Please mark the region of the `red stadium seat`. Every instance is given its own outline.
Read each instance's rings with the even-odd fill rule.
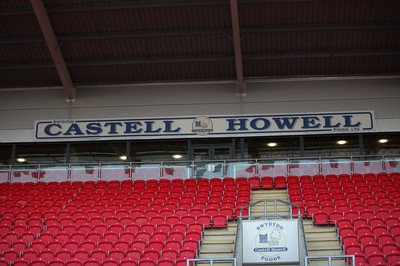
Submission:
[[[33,266],[47,266],[48,260],[43,259],[41,258],[37,258],[39,259],[35,259],[31,260],[30,265]]]
[[[160,249],[157,249],[152,247],[148,247],[144,250],[143,254],[143,258],[150,259],[156,261],[160,256]]]
[[[365,253],[367,258],[368,263],[370,263],[370,265],[382,265],[384,264],[380,264],[385,262],[385,257],[383,253],[379,251],[375,251],[377,252],[367,253]]]
[[[24,250],[28,247],[28,241],[27,241],[23,239],[18,239],[12,243],[12,249],[13,249],[18,252],[20,252]]]
[[[106,249],[98,248],[96,248],[91,251],[91,258],[96,259],[94,260],[100,261],[105,260],[103,259],[107,258],[107,253]]]
[[[14,260],[12,265],[15,266],[29,266],[31,265],[31,261],[23,258],[16,258],[18,259]]]
[[[228,220],[227,216],[220,214],[222,215],[214,215],[212,218],[212,227],[217,228],[226,228],[227,226],[227,220]]]
[[[2,258],[4,258],[8,261],[12,261],[16,260],[19,256],[19,252],[11,248],[9,249],[7,249],[3,251]]]
[[[145,247],[144,248],[132,247],[131,248],[127,250],[125,254],[125,258],[130,258],[132,260],[136,261],[142,257],[143,251]],[[129,265],[131,264],[127,264],[125,265]],[[122,264],[122,261],[121,262]]]
[[[156,250],[160,250],[165,247],[165,242],[162,240],[155,239],[151,238],[149,242],[147,248],[151,248]]]
[[[195,251],[190,247],[182,247],[179,251],[179,257],[190,258],[196,258],[196,251]]]
[[[101,239],[97,244],[97,247],[104,250],[110,250],[113,246],[113,242],[112,242],[108,240]]]
[[[157,264],[157,260],[156,260],[149,258],[141,258],[138,263],[138,266],[156,266]]]
[[[138,260],[130,257],[127,257],[123,259],[120,262],[120,266],[135,266],[139,264],[137,264]]]
[[[315,212],[313,216],[314,224],[317,225],[328,225],[329,223],[329,214],[324,212]]]
[[[38,250],[36,250],[32,248],[29,248],[25,249],[22,253],[22,258],[23,258],[29,261],[36,259],[40,258],[39,257],[38,253],[39,254]]]
[[[127,249],[123,249],[116,247],[113,248],[109,250],[109,255],[108,253],[109,258],[113,259],[117,261],[118,261],[122,260],[125,256],[125,250]]]
[[[203,214],[205,215],[201,215],[197,217],[197,221],[203,225],[205,229],[206,228],[211,228],[211,216],[207,215]]]
[[[166,240],[165,247],[167,248],[171,248],[175,250],[179,250],[180,247],[181,249],[182,243],[182,239],[179,239],[169,238]]]
[[[119,239],[115,241],[114,242],[114,246],[113,246],[115,249],[126,250],[131,246],[131,241],[121,240],[123,239]]]
[[[65,265],[65,261],[58,258],[53,258],[55,259],[48,260],[48,265],[55,266],[63,266]]]
[[[103,266],[119,266],[120,262],[121,261],[114,258],[107,258],[103,260],[101,264]]]
[[[276,176],[274,179],[274,187],[278,189],[282,189],[287,188],[287,181],[286,177],[282,176]]]
[[[100,260],[97,258],[92,257],[87,259],[83,262],[83,264],[85,266],[101,266],[101,260]]]
[[[175,266],[175,260],[171,258],[167,257],[163,257],[161,258],[157,261],[157,265],[160,266]]]
[[[274,186],[274,182],[272,177],[270,176],[265,176],[261,178],[261,188],[266,189],[272,189]]]
[[[400,253],[397,249],[397,251],[387,254],[386,255],[386,260],[388,263],[388,264],[392,266],[393,265],[399,265],[400,259]]]
[[[93,240],[88,238],[86,240],[82,241],[81,245],[80,247],[86,250],[93,250],[96,246],[96,244],[98,240],[94,239]]]
[[[161,250],[162,259],[163,258],[167,258],[175,260],[178,256],[179,252],[179,249],[174,247],[165,247],[165,248]]]
[[[253,176],[249,178],[249,182],[251,189],[259,189],[261,184],[261,182],[260,177],[257,176]]]

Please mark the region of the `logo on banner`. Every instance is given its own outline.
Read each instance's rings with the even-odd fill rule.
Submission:
[[[198,135],[203,136],[208,134],[213,131],[213,125],[212,121],[208,117],[202,116],[200,116],[195,119],[192,124],[192,132],[196,133]]]
[[[279,255],[283,252],[287,252],[288,250],[286,243],[286,237],[283,231],[283,227],[279,223],[273,222],[267,222],[257,227],[258,231],[259,230],[256,236],[254,252],[256,252],[262,255],[262,260],[267,261],[278,261],[281,259]]]

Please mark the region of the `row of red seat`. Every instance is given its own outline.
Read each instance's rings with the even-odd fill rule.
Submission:
[[[231,177],[227,177],[221,178],[218,177],[214,178],[198,178],[176,179],[156,179],[140,180],[142,179],[132,180],[129,179],[120,181],[116,180],[106,181],[102,180],[98,181],[80,181],[44,182],[27,182],[23,183],[19,182],[11,182],[0,183],[0,191],[10,189],[21,189],[26,188],[39,189],[76,188],[95,188],[99,189],[103,188],[118,188],[118,189],[126,187],[151,187],[178,186],[197,185],[238,184],[245,184],[249,182],[248,178],[242,177],[233,178]]]
[[[355,255],[357,265],[398,265],[400,258],[400,215],[400,174],[396,173],[392,174],[382,173],[378,174],[365,174],[316,176],[288,177],[288,194],[291,202],[297,205],[305,217],[312,218],[315,225],[336,224],[346,254]],[[297,208],[294,208],[293,213],[297,213]]]
[[[250,187],[248,180],[220,179],[207,180],[202,179],[189,181],[177,180],[167,181],[159,180],[140,181],[128,182],[93,183],[73,182],[68,184],[70,190],[65,183],[34,186],[27,184],[2,186],[6,192],[19,187],[26,192],[19,197],[14,197],[17,203],[1,209],[0,236],[4,243],[4,252],[2,256],[10,261],[28,260],[26,254],[37,252],[36,257],[30,257],[31,262],[41,259],[50,261],[59,259],[63,261],[75,259],[76,254],[72,250],[89,248],[90,252],[81,262],[96,257],[99,262],[110,258],[120,261],[135,254],[134,261],[144,260],[148,253],[154,253],[150,260],[171,259],[175,265],[180,258],[195,257],[203,229],[209,227],[226,227],[228,219],[233,219],[242,206],[250,204]],[[50,187],[55,187],[58,194],[48,194],[52,199],[35,198],[36,195],[43,196]],[[175,255],[166,255],[165,249],[170,247],[175,243]],[[190,243],[192,255],[187,255]],[[137,247],[139,240],[146,244]],[[112,257],[114,253],[121,254],[118,258]],[[68,250],[70,255],[64,255]],[[220,189],[227,189],[221,193]],[[103,198],[106,194],[110,198]],[[1,202],[9,202],[8,199]],[[148,249],[154,249],[147,253]]]
[[[188,258],[184,257],[179,257],[175,259],[167,257],[162,257],[159,259],[155,260],[148,258],[143,258],[138,260],[130,257],[127,257],[120,260],[109,257],[103,260],[98,260],[97,258],[93,258],[89,257],[88,259],[82,260],[73,257],[67,260],[62,260],[57,258],[50,260],[42,259],[40,258],[32,260],[27,260],[23,258],[18,258],[13,262],[13,266],[75,266],[187,266],[186,262]],[[0,266],[10,266],[9,261],[4,258],[0,258]]]

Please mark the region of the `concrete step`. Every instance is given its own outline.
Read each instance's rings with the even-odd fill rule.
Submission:
[[[328,260],[326,259],[315,259],[317,260],[313,260],[309,261],[309,265],[311,266],[315,266],[328,265]],[[332,266],[348,266],[349,264],[343,259],[332,259]]]
[[[342,250],[340,249],[336,249],[333,248],[329,249],[312,249],[308,251],[310,257],[311,256],[329,256],[342,255]]]
[[[303,220],[304,225],[307,244],[309,256],[320,256],[341,255],[343,254],[342,249],[337,234],[335,226],[331,225],[321,226],[317,226],[313,224],[311,218]],[[335,262],[333,265],[343,265],[343,259]],[[316,261],[311,265],[320,265],[317,263],[323,263],[320,261]]]
[[[213,262],[213,266],[231,266],[234,264],[231,262]],[[211,265],[211,263],[201,262],[199,262],[195,265],[202,265],[206,266]]]
[[[222,228],[208,229],[204,231],[204,235],[200,249],[198,258],[233,258],[233,255],[235,243],[237,222],[235,221],[229,221],[227,228]],[[217,262],[212,265],[232,265],[232,262],[227,263],[223,263]],[[210,265],[210,263],[205,263],[203,262],[196,265]]]

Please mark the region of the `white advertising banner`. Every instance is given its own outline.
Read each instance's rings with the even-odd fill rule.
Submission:
[[[261,221],[243,221],[243,264],[271,264],[292,263],[299,262],[299,237],[298,220],[265,220]]]
[[[40,141],[61,141],[88,140],[93,139],[97,140],[116,139],[156,139],[179,138],[215,137],[273,136],[280,135],[320,134],[369,132],[374,130],[374,111],[360,111],[358,112],[344,112],[322,113],[247,115],[213,116],[169,117],[112,119],[63,119],[35,121],[34,139]]]

